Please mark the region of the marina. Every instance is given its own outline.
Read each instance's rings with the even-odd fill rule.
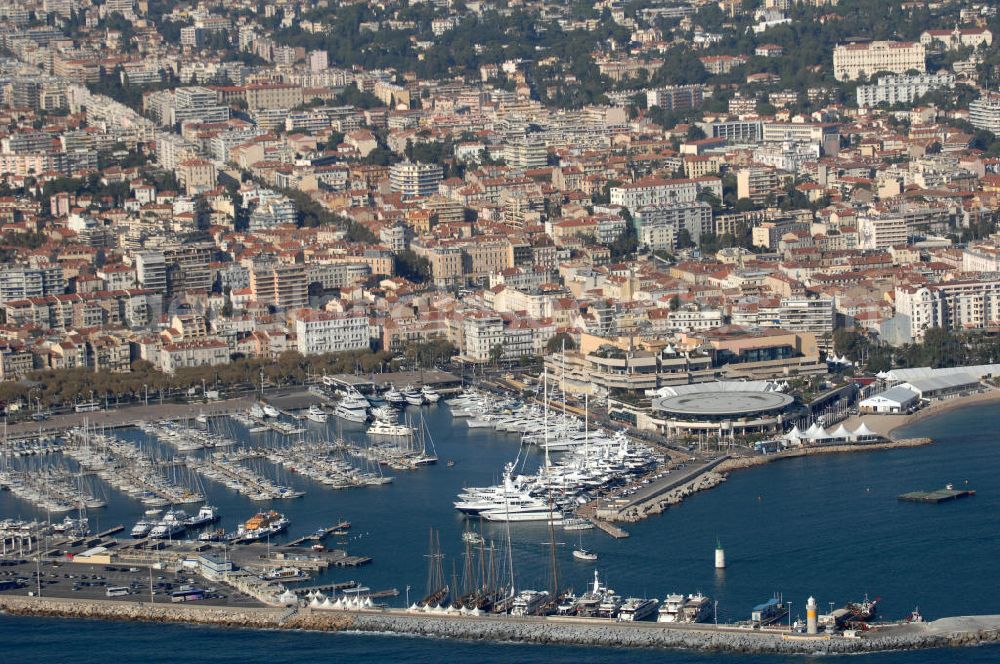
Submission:
[[[339,522],[338,514],[352,515],[352,521],[356,521],[358,513],[368,515],[364,520],[398,519],[409,513],[409,518],[427,524],[429,518],[416,516],[424,513],[421,504],[438,505],[432,522],[442,527],[441,546],[442,577],[447,577],[451,558],[455,560],[459,579],[456,585],[446,578],[446,584],[459,589],[459,595],[464,594],[463,568],[466,558],[462,550],[467,546],[474,552],[482,549],[488,562],[491,556],[497,561],[493,575],[507,581],[496,585],[510,588],[511,570],[499,564],[499,560],[509,558],[514,560],[513,577],[517,595],[533,587],[537,593],[547,592],[550,562],[549,544],[539,546],[538,541],[545,542],[550,539],[545,522],[501,523],[494,525],[486,519],[471,519],[477,531],[482,530],[483,544],[474,544],[472,536],[467,543],[462,533],[467,531],[469,520],[456,512],[454,521],[442,517],[450,508],[449,491],[459,492],[469,476],[488,480],[496,471],[498,463],[525,453],[525,475],[531,475],[545,464],[545,453],[536,445],[521,445],[518,437],[489,431],[482,433],[475,429],[456,427],[445,404],[424,407],[429,429],[433,431],[438,453],[459,461],[455,467],[439,464],[419,473],[401,475],[394,483],[378,490],[394,492],[403,491],[410,496],[421,496],[400,502],[394,500],[382,507],[370,503],[362,497],[370,488],[353,492],[339,493],[335,513],[315,513],[301,501],[281,501],[278,509],[290,518],[288,533],[277,533],[270,543],[261,540],[254,544],[242,544],[231,551],[255,546],[258,553],[249,556],[241,554],[244,564],[250,567],[259,565],[263,573],[283,567],[308,568],[308,563],[296,563],[286,559],[295,549],[310,557],[309,547],[297,547],[281,554],[281,543],[305,537],[321,528]],[[604,576],[615,579],[615,587],[624,590],[620,595],[616,592],[594,603],[592,590],[579,596],[592,595],[584,599],[584,610],[614,617],[615,622],[634,622],[638,625],[655,624],[660,611],[670,600],[669,587],[662,588],[660,595],[644,595],[645,584],[630,568],[634,566],[634,555],[609,549],[613,541],[596,528],[573,531],[574,545],[563,550],[556,550],[562,587],[583,587],[594,584],[580,577],[593,576],[595,570],[579,561],[575,562],[570,550],[580,544],[578,536],[583,538],[582,548],[598,553],[597,570],[600,574],[600,586],[604,586]],[[344,553],[338,557],[344,565],[368,558],[367,564],[358,568],[357,588],[403,588],[407,579],[414,581],[426,575],[426,558],[423,551],[401,556],[399,552],[405,549],[412,536],[403,532],[395,533],[390,529],[371,534],[354,527],[349,530],[337,528],[346,535],[328,535],[347,539],[353,549],[363,544],[362,555]],[[691,577],[683,597],[698,596],[697,588],[706,588],[701,606],[710,603],[709,620],[715,614],[720,623],[731,625],[751,619],[751,609],[762,596],[769,596],[772,589],[761,586],[738,571],[745,562],[731,552],[727,574],[732,576],[734,568],[741,578],[736,594],[731,584],[719,585],[718,571],[715,578],[691,571],[691,563],[707,557],[711,569],[711,551],[715,545],[715,536],[702,534],[702,538],[708,541],[705,556],[682,556],[673,564],[681,566],[667,575],[674,580]],[[232,518],[244,520],[255,511],[252,501],[233,508],[233,500],[242,501],[246,498],[238,493],[232,493],[211,482],[206,484],[206,497],[212,504],[221,506],[222,524],[227,532],[234,532]],[[268,447],[278,445],[278,439],[270,439],[247,446],[245,441],[223,453],[205,449],[195,453],[205,455],[229,454],[233,463],[249,463],[252,458],[260,459]],[[157,448],[139,446],[142,431],[123,429],[115,434],[126,437],[125,443],[136,449],[142,448],[150,459],[157,458],[157,468],[162,472],[178,465],[168,463],[161,457],[157,457]],[[154,561],[164,553],[128,544],[122,548],[122,559],[135,564],[142,560]],[[708,502],[703,498],[684,505],[684,521],[701,518],[704,504],[716,502],[715,493],[710,493]],[[631,607],[637,603],[629,600],[644,600],[648,598],[658,601],[657,611],[638,620],[628,618],[635,613],[628,611],[622,617],[622,607],[639,608],[640,615],[648,610],[648,606]],[[306,492],[305,501],[310,501],[308,488],[317,486],[316,481],[293,473],[288,476],[290,486]],[[365,431],[350,430],[344,427],[345,443],[364,447]],[[632,536],[640,542],[649,541],[651,522],[634,524]],[[330,572],[311,570],[304,571],[315,585],[324,585]],[[94,513],[109,511],[103,519],[114,518],[119,512],[120,500],[113,495],[108,507]],[[593,525],[590,521],[568,516],[569,526],[577,528]],[[380,551],[393,558],[393,565],[378,564],[377,556],[369,555]],[[558,606],[573,606],[565,592],[558,592]],[[758,472],[787,474],[776,465],[762,467]],[[335,569],[337,557],[330,552],[324,569]],[[509,612],[512,607],[510,602],[496,600],[493,605]],[[755,474],[739,475],[736,487],[753,479]],[[812,458],[785,462],[786,464],[817,463]],[[795,622],[796,614],[793,608],[784,620]],[[927,600],[914,597],[913,603],[925,607]],[[899,478],[899,483],[914,483],[911,476]],[[864,585],[861,589],[876,588],[884,591],[880,584]],[[473,552],[472,566],[476,568],[479,555]],[[390,596],[377,598],[376,604],[391,600]],[[903,611],[897,604],[900,614],[909,615],[912,606]],[[7,501],[10,494],[0,494],[0,501]],[[508,526],[511,533],[509,544],[505,537]],[[687,532],[684,537],[697,539],[697,535]],[[174,540],[169,547],[185,546]],[[906,454],[907,449],[886,454]],[[210,425],[214,427],[220,418],[213,418]],[[490,486],[488,482],[478,482],[476,486]],[[140,507],[133,514],[141,515],[144,509]],[[969,478],[981,486],[982,479]],[[704,620],[706,608],[699,611]],[[868,492],[862,492],[866,499],[872,495]],[[342,582],[334,577],[329,583]],[[675,517],[669,519],[679,525]],[[331,426],[337,426],[331,417]],[[723,532],[735,526],[729,525]],[[732,490],[732,481],[727,489]],[[892,491],[890,486],[883,491]]]

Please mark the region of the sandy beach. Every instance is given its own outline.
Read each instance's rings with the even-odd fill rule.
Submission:
[[[955,409],[973,405],[1000,402],[1000,389],[991,388],[983,392],[963,397],[957,397],[935,402],[913,414],[907,415],[885,415],[869,414],[853,416],[844,421],[844,426],[850,430],[856,429],[863,421],[872,430],[887,438],[894,438],[893,433],[901,428]]]

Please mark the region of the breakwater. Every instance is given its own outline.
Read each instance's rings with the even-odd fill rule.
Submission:
[[[1000,642],[1000,616],[973,616],[949,618],[927,623],[883,626],[854,638],[821,635],[817,637],[728,626],[659,624],[650,622],[630,623],[570,618],[515,618],[499,616],[473,617],[415,614],[397,610],[354,612],[201,606],[0,596],[0,609],[12,615],[155,622],[191,623],[220,627],[370,632],[469,640],[658,649],[691,649],[700,651],[785,654],[852,653],[964,646]]]

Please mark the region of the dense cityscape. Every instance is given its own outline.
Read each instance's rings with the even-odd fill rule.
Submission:
[[[742,469],[828,463],[833,457],[920,455],[945,444],[917,424],[963,407],[989,423],[1000,388],[1000,42],[1000,6],[986,0],[601,0],[595,3],[497,0],[347,2],[336,0],[7,0],[0,5],[0,411],[4,417],[0,489],[0,609],[10,613],[425,634],[448,637],[602,645],[593,619],[614,622],[616,644],[772,653],[849,652],[935,647],[997,640],[998,627],[970,605],[965,616],[925,622],[915,602],[882,612],[861,587],[834,601],[773,593],[751,608],[726,604],[725,584],[656,589],[663,601],[605,586],[602,541],[645,540],[653,525]],[[389,495],[413,508],[428,496],[427,477],[436,477],[436,503],[398,517],[414,556],[398,570],[427,566],[426,590],[385,571],[392,546],[377,537],[356,544],[350,523],[393,529],[352,495]],[[926,486],[875,487],[923,511],[989,500],[956,475]],[[87,565],[92,587],[61,572],[51,594],[41,579],[69,561]],[[715,575],[726,568],[727,533],[709,528]],[[515,553],[526,540],[542,538],[545,554]],[[577,566],[560,581],[559,557]]]

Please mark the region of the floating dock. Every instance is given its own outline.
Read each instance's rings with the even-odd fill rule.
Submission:
[[[939,503],[975,495],[975,490],[960,489],[956,489],[949,487],[931,491],[915,491],[902,494],[898,496],[898,500],[907,502],[930,503]]]
[[[346,530],[351,527],[351,522],[343,520],[326,528],[321,529],[315,532],[290,541],[286,546],[298,546],[307,542],[319,542],[326,537],[337,531]]]

